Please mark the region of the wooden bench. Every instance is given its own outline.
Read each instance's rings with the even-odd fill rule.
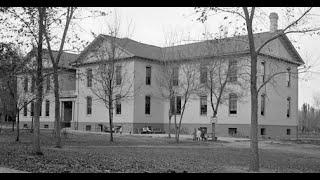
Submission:
[[[210,140],[217,140],[217,137],[216,137],[213,139],[213,133],[208,133],[204,136],[208,139],[206,140],[212,139]]]

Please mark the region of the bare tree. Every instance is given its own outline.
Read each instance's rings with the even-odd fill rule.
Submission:
[[[179,33],[172,31],[172,32],[163,34],[165,35],[164,41],[165,39],[165,46],[167,46],[167,48],[162,49],[161,54],[162,67],[160,70],[160,75],[156,77],[156,79],[159,85],[161,97],[166,101],[170,103],[168,103],[169,108],[168,115],[168,137],[171,138],[171,125],[172,117],[174,117],[174,122],[176,122],[177,114],[178,113],[180,113],[180,109],[178,110],[179,112],[177,112],[177,105],[176,98],[178,95],[177,88],[175,88],[177,81],[177,67],[173,66],[174,63],[171,60],[170,62],[173,49],[174,46],[180,43],[181,43],[181,38],[183,37],[179,37]],[[174,128],[175,132],[176,128]]]
[[[107,31],[109,35],[100,35],[98,36],[103,39],[103,41],[107,43],[101,45],[101,46],[91,50],[92,54],[90,58],[94,58],[98,62],[97,66],[89,71],[84,75],[79,75],[86,78],[88,87],[95,96],[95,100],[103,103],[105,107],[108,111],[108,115],[110,131],[110,141],[113,142],[114,141],[113,134],[114,127],[113,122],[114,112],[116,104],[122,101],[125,101],[133,97],[135,92],[139,89],[139,85],[134,87],[133,74],[129,71],[128,67],[128,61],[126,60],[127,54],[123,49],[125,49],[130,40],[127,38],[121,38],[120,27],[121,20],[116,13],[113,23],[107,23]],[[126,33],[130,33],[129,31]]]
[[[62,36],[58,53],[56,57],[54,57],[51,47],[51,45],[50,41],[51,41],[53,37],[49,35],[53,34],[50,32],[52,23],[58,20],[62,21],[61,20],[51,16],[49,16],[58,11],[53,8],[48,8],[47,16],[45,18],[45,29],[44,33],[47,46],[53,69],[54,88],[55,106],[55,119],[54,123],[56,140],[56,145],[54,145],[58,148],[61,148],[61,135],[60,131],[61,127],[60,118],[60,102],[59,85],[58,74],[59,64],[63,50],[66,39],[67,34],[69,27],[71,19],[72,20],[74,12],[76,8],[72,7],[68,7],[67,9],[66,7],[65,20],[65,24]]]
[[[227,14],[223,19],[228,19],[229,15],[238,17],[245,22],[243,27],[241,28],[243,32],[247,33],[248,42],[250,54],[251,61],[250,62],[250,78],[251,106],[251,147],[251,157],[250,170],[255,171],[259,171],[259,164],[258,141],[258,100],[258,94],[261,89],[276,76],[282,74],[287,73],[283,71],[275,73],[271,75],[262,83],[258,87],[257,82],[257,62],[258,56],[263,48],[267,45],[274,40],[284,36],[285,35],[291,33],[301,33],[314,32],[319,30],[319,27],[309,26],[303,26],[299,29],[299,25],[305,23],[306,18],[310,12],[312,8],[308,8],[302,11],[302,13],[296,17],[293,10],[289,8],[286,12],[288,17],[294,17],[295,19],[289,23],[286,27],[281,30],[274,31],[274,35],[267,39],[257,47],[254,40],[254,36],[253,32],[259,28],[255,25],[253,20],[258,19],[261,14],[259,10],[258,12],[255,7],[249,8],[245,7],[241,8],[228,8],[212,7],[210,8],[204,8],[196,10],[196,11],[201,13],[199,20],[203,22],[207,20],[208,14],[210,11],[215,13],[220,12]]]

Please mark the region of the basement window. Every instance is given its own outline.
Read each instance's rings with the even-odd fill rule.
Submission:
[[[237,128],[228,128],[228,134],[232,136],[236,135],[237,133]]]
[[[91,125],[86,125],[86,131],[91,131]]]
[[[287,135],[291,135],[291,129],[287,129],[286,132]]]

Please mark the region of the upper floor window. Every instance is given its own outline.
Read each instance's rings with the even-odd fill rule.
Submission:
[[[34,102],[32,100],[31,105],[30,116],[34,116]]]
[[[207,113],[207,96],[200,96],[200,115],[206,115]]]
[[[290,87],[291,83],[291,68],[287,68],[286,79],[286,83],[287,87]]]
[[[27,116],[27,109],[28,111],[27,106],[27,102],[24,102],[24,106],[23,113],[24,116]]]
[[[291,110],[291,99],[289,96],[287,99],[287,117],[291,117],[290,116],[291,111],[290,113]]]
[[[35,88],[35,78],[36,77],[32,76],[31,89],[32,94],[33,93]]]
[[[87,69],[87,87],[92,87],[92,80],[93,76],[92,73],[92,69]]]
[[[116,105],[116,114],[121,114],[121,100],[120,102],[121,96],[120,95],[116,95],[116,101],[115,99]]]
[[[207,83],[207,74],[208,68],[205,66],[201,66],[200,71],[200,83],[203,84]]]
[[[46,91],[49,92],[51,88],[51,79],[49,73],[46,77]]]
[[[261,97],[261,115],[264,116],[265,112],[265,94],[262,94]]]
[[[147,66],[146,69],[146,85],[151,85],[151,66]]]
[[[92,113],[92,97],[88,96],[87,97],[87,115],[93,114]]]
[[[27,92],[28,92],[28,77],[25,77],[24,80],[24,91]]]
[[[233,93],[229,94],[229,114],[237,114],[237,95]]]
[[[122,80],[121,73],[121,66],[116,66],[116,85],[120,85]]]
[[[236,82],[237,80],[237,61],[235,60],[230,60],[229,63],[229,81],[232,82]]]
[[[149,96],[145,96],[145,114],[150,114],[151,106],[151,97]]]
[[[172,70],[172,85],[174,86],[178,86],[179,78],[179,67],[174,67]]]
[[[177,96],[176,99],[176,112],[177,114],[181,114],[181,96]]]
[[[261,63],[260,69],[261,67],[261,74],[262,82],[266,81],[265,80],[265,63],[263,60]]]
[[[50,111],[50,101],[48,100],[46,100],[45,107],[45,116],[49,116],[49,111],[50,113],[49,109]]]

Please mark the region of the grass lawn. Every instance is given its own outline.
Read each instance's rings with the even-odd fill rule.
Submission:
[[[78,133],[74,134],[68,133],[67,136],[63,136],[63,149],[58,149],[54,148],[54,140],[52,131],[46,130],[41,130],[41,146],[44,156],[36,156],[32,154],[32,134],[27,131],[21,131],[21,142],[15,142],[15,137],[11,130],[7,129],[0,134],[0,166],[31,172],[95,172],[174,172],[245,172],[248,167],[250,152],[248,148],[240,148],[227,146],[227,142],[194,142],[191,140],[184,140],[179,144],[175,144],[174,139],[162,138],[155,138],[139,136],[119,135],[115,135],[115,142],[110,143],[108,134],[100,134]],[[261,168],[263,172],[320,172],[320,156],[310,156],[303,154],[273,150],[274,149],[260,149],[261,163]]]

